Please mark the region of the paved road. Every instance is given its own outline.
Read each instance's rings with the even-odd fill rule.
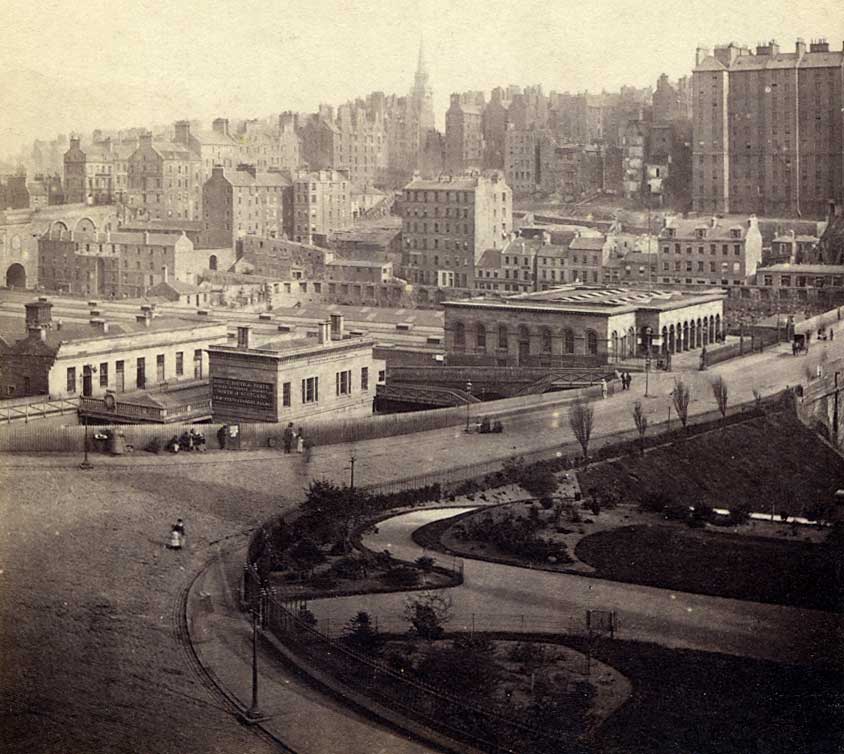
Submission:
[[[669,646],[732,654],[791,663],[808,663],[841,658],[841,641],[844,636],[844,619],[834,613],[706,596],[583,577],[531,570],[464,558],[464,585],[447,591],[453,602],[452,628],[466,628],[474,625],[476,629],[529,630],[582,630],[586,609],[616,610],[620,627],[620,636]],[[380,621],[378,625],[402,630],[408,627],[400,618],[407,594],[384,594],[313,601],[310,607],[326,626],[326,621],[341,627],[357,610],[367,610]],[[399,559],[414,560],[425,552],[411,540],[411,532],[424,524],[452,516],[469,509],[420,510],[394,517],[379,524],[378,533],[365,538],[364,545],[374,550],[388,549]]]

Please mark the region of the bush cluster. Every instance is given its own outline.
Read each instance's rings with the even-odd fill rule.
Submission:
[[[568,563],[572,562],[564,543],[544,539],[537,533],[544,525],[537,514],[526,518],[507,515],[496,522],[491,515],[487,516],[467,519],[457,534],[463,539],[494,544],[499,549],[521,559],[534,563],[543,563],[553,559],[560,563]]]

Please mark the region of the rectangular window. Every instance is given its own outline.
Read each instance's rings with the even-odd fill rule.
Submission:
[[[102,362],[99,366],[99,381],[100,387],[108,387],[108,380],[109,376],[108,371],[108,362]]]
[[[291,382],[286,382],[282,384],[282,407],[291,407]]]
[[[347,395],[351,393],[351,370],[345,370],[335,374],[336,384],[336,395]]]
[[[301,380],[302,394],[302,404],[318,402],[318,377],[310,377]]]
[[[183,376],[184,372],[184,352],[177,352],[175,356],[175,372],[177,377]]]
[[[385,381],[386,375],[386,371],[384,370],[379,370],[378,375],[378,379],[379,383],[383,383]]]
[[[202,349],[194,349],[194,379],[202,379],[203,374]]]
[[[163,383],[165,380],[165,358],[164,354],[160,354],[156,356],[156,381],[159,383]]]
[[[115,387],[118,392],[123,392],[125,388],[124,371],[124,360],[120,360],[115,362]]]
[[[136,385],[138,389],[144,389],[146,380],[145,373],[145,357],[138,357],[136,363]]]
[[[361,391],[368,391],[369,371],[369,367],[361,367]]]
[[[66,391],[69,393],[76,393],[76,367],[68,367],[66,375]]]

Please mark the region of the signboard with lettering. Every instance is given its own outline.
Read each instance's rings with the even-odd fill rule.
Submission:
[[[251,409],[270,410],[275,410],[275,398],[274,387],[272,383],[257,382],[246,380],[215,377],[212,380],[212,399],[214,403]]]

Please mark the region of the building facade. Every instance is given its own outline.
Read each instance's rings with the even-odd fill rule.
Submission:
[[[478,91],[461,94],[451,94],[450,106],[446,114],[445,145],[445,169],[453,174],[458,174],[471,168],[479,169],[483,166],[484,148],[482,115],[484,106],[484,95]]]
[[[500,299],[475,299],[444,302],[446,359],[450,363],[507,366],[562,366],[575,363],[603,364],[616,362],[649,351],[653,353],[673,353],[701,348],[723,337],[724,291],[714,290],[694,294],[659,290],[650,291],[570,285],[542,292],[516,295]]]
[[[841,201],[844,193],[844,51],[831,51],[825,39],[807,45],[798,39],[793,52],[784,52],[775,41],[756,47],[755,53],[732,43],[710,50],[698,49],[692,80],[693,120],[693,209],[702,212],[762,214],[775,217],[794,216],[824,217],[830,200]]]
[[[38,239],[38,278],[41,286],[47,290],[82,296],[98,296],[110,298],[140,297],[162,282],[175,279],[181,257],[195,251],[192,242],[184,235],[97,231],[91,228],[66,233],[56,226],[51,231]]]
[[[201,220],[202,184],[202,164],[199,156],[187,144],[180,142],[153,142],[152,134],[146,132],[140,136],[138,147],[128,159],[128,186],[126,194],[127,213],[132,220],[170,219]],[[189,140],[189,136],[180,131],[179,135]]]
[[[290,182],[285,175],[279,172],[260,172],[253,166],[242,164],[228,170],[220,165],[213,167],[211,177],[203,184],[203,245],[214,247],[236,246],[243,237],[251,235],[266,238],[279,237],[293,229],[285,227],[285,221],[290,213],[286,207],[290,202]]]
[[[486,249],[503,247],[512,230],[512,193],[500,173],[493,172],[488,175],[475,175],[435,180],[415,179],[405,187],[402,205],[403,222],[402,231],[403,244],[402,276],[410,282],[446,288],[454,287],[469,288],[474,287],[475,267]]]
[[[293,209],[292,213],[293,231],[292,236],[295,241],[303,243],[310,243],[320,240],[324,242],[333,231],[344,229],[352,224],[351,197],[351,183],[348,175],[344,172],[333,170],[312,171],[302,170],[296,173],[293,179]]]
[[[168,385],[181,381],[207,379],[209,365],[207,351],[210,346],[227,342],[226,324],[204,320],[154,316],[151,308],[144,309],[137,316],[135,323],[112,323],[96,318],[87,323],[62,323],[51,320],[51,302],[44,298],[26,305],[26,335],[18,340],[0,339],[0,348],[4,350],[0,375],[0,390],[5,398],[45,394],[54,399],[104,395],[108,392],[118,394]]]
[[[708,219],[683,219],[675,217],[666,218],[665,224],[658,235],[660,247],[659,260],[659,282],[663,284],[675,284],[687,286],[744,286],[754,275],[762,260],[762,237],[755,217],[751,216],[744,220],[738,221],[714,217]]]
[[[373,356],[374,342],[365,338],[349,336],[343,332],[342,317],[337,316],[334,327],[330,323],[319,324],[318,337],[253,344],[250,327],[239,328],[237,346],[212,346],[209,350],[214,420],[230,423],[246,421],[261,422],[292,422],[297,426],[316,420],[363,417],[372,414],[376,386],[383,377],[384,362]]]

